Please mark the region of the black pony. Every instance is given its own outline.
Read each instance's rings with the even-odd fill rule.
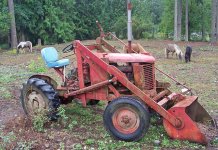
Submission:
[[[186,48],[185,57],[185,61],[186,63],[191,61],[191,60],[192,47],[191,46],[187,46]]]

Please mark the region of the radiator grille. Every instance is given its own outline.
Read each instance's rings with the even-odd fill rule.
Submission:
[[[154,70],[154,68],[153,64],[149,64],[149,63],[147,64],[143,64],[143,68],[144,78],[143,76],[144,80],[144,88],[145,90],[149,90],[154,89],[155,84],[154,86],[155,81],[153,80],[155,80],[153,68]]]

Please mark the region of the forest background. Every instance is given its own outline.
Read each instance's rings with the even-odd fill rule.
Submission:
[[[0,0],[0,47],[2,49],[11,47],[11,26],[11,20],[13,16],[9,7],[11,1],[14,3],[14,13],[17,41],[18,42],[28,40],[32,41],[35,46],[40,38],[43,44],[50,44],[67,42],[76,39],[82,40],[95,39],[99,34],[99,32],[95,21],[98,20],[102,25],[105,31],[115,32],[116,36],[122,39],[127,39],[127,20],[126,1],[122,0],[57,0],[59,1],[50,0]],[[181,5],[182,12],[181,15],[181,36],[178,40],[185,40],[185,24],[187,23],[189,31],[188,34],[188,40],[197,41],[210,41],[211,39],[212,25],[211,25],[213,13],[212,11],[213,7],[213,2],[218,0],[185,0],[187,1],[177,0],[132,0],[133,9],[132,13],[133,27],[133,35],[134,39],[173,39],[174,35],[174,27],[175,5],[176,1]],[[186,5],[188,2],[188,23],[185,18]]]

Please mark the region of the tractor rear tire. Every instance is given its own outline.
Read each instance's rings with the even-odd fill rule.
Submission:
[[[60,105],[60,100],[57,94],[57,93],[51,85],[47,83],[43,80],[38,78],[32,78],[28,80],[26,84],[23,84],[23,88],[21,91],[21,95],[20,99],[25,113],[31,118],[35,116],[39,113],[45,113],[51,121],[52,120],[56,120],[58,116],[57,115],[57,109]]]
[[[106,130],[116,139],[126,141],[137,141],[141,139],[145,134],[147,131],[149,127],[150,121],[150,115],[148,109],[144,103],[137,98],[135,97],[128,96],[124,96],[115,99],[110,102],[107,106],[104,112],[103,119]]]

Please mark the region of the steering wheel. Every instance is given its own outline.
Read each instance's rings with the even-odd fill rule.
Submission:
[[[69,44],[71,45],[67,45],[62,51],[63,53],[67,53],[73,51],[74,49],[74,48],[73,44]]]

